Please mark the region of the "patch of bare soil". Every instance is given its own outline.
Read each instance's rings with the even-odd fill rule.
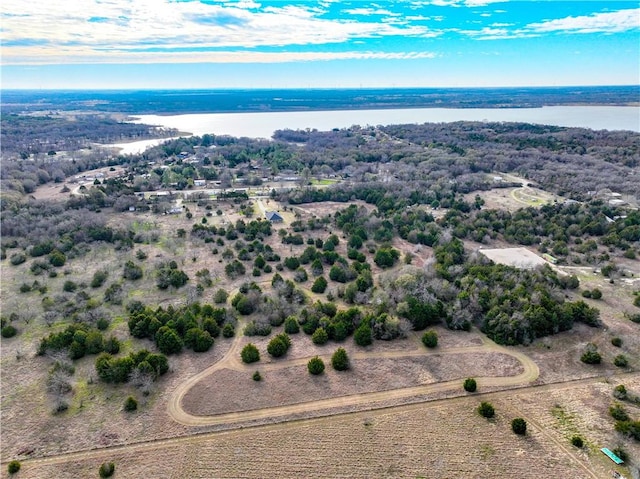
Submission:
[[[330,360],[326,359],[326,370],[322,376],[311,376],[306,369],[306,365],[286,366],[273,370],[262,371],[263,380],[258,382],[252,380],[251,375],[254,370],[262,370],[259,363],[249,365],[243,371],[221,370],[202,380],[185,395],[183,402],[184,409],[191,414],[205,416],[299,403],[368,392],[398,389],[473,376],[515,376],[523,371],[521,364],[513,357],[498,353],[460,353],[453,357],[439,354],[401,358],[377,358],[352,360],[350,371],[336,372],[330,367]]]

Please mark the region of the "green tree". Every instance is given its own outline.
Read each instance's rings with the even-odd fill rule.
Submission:
[[[267,351],[271,356],[276,357],[280,357],[285,355],[289,347],[289,343],[283,338],[283,335],[277,335],[269,342],[267,347]]]
[[[222,331],[222,333],[223,337],[228,338],[234,337],[235,335],[235,329],[232,323],[227,323],[223,326]]]
[[[63,267],[66,262],[66,256],[62,252],[58,250],[55,250],[50,254],[49,259],[50,264],[56,267],[61,267],[62,265]]]
[[[324,328],[320,327],[316,329],[312,335],[312,342],[317,345],[325,345],[328,340],[328,334]]]
[[[526,421],[522,418],[514,418],[511,423],[511,426],[514,433],[520,435],[526,435],[527,425]]]
[[[261,381],[262,379],[262,377],[259,371],[255,371],[253,375],[252,374],[252,379],[255,381]]]
[[[326,280],[323,276],[319,276],[314,282],[311,288],[311,291],[315,293],[320,294],[324,293],[326,289],[328,284]]]
[[[259,351],[257,347],[251,343],[249,343],[241,350],[241,358],[244,363],[251,363],[256,362],[260,360],[260,355]]]
[[[478,408],[478,413],[482,416],[486,418],[490,418],[494,417],[495,413],[495,410],[492,404],[487,402],[481,402],[480,406]]]
[[[285,333],[290,334],[295,334],[299,333],[300,329],[299,323],[298,322],[295,316],[289,316],[285,319],[284,324],[284,329]]]
[[[172,329],[166,326],[162,326],[156,334],[156,343],[160,351],[164,354],[170,354],[179,353],[182,349],[183,343],[178,334]]]
[[[477,383],[475,379],[473,378],[466,378],[463,384],[463,387],[465,391],[473,393],[477,390]]]
[[[14,474],[18,472],[21,468],[21,464],[18,460],[13,460],[9,462],[7,467],[9,475],[10,474]]]
[[[601,355],[597,352],[597,348],[594,344],[590,343],[587,346],[585,351],[582,355],[580,359],[583,363],[588,364],[600,364],[602,359]]]
[[[335,370],[340,371],[344,371],[349,369],[349,359],[347,353],[344,348],[338,348],[332,356],[331,360],[332,366]]]
[[[438,342],[438,336],[436,332],[432,330],[429,330],[424,333],[422,337],[422,342],[426,347],[430,348],[434,348],[437,346]]]
[[[1,336],[4,338],[10,338],[16,335],[17,334],[17,330],[13,325],[9,324],[1,328]]]
[[[215,293],[213,297],[213,299],[214,303],[219,304],[226,303],[228,297],[228,293],[223,289],[219,288]]]
[[[355,331],[354,336],[354,340],[357,345],[365,347],[372,343],[372,331],[369,325],[364,321]]]
[[[102,463],[99,469],[99,476],[104,479],[110,477],[114,474],[115,470],[115,466],[113,462],[105,463],[107,462],[103,463]]]
[[[136,399],[132,396],[128,396],[124,404],[124,410],[128,412],[132,412],[137,410],[138,406],[138,403]]]
[[[626,356],[621,354],[622,355],[617,355],[614,359],[614,365],[618,367],[625,368],[628,366],[628,361]]]
[[[572,445],[578,448],[582,448],[584,444],[582,437],[578,436],[579,435],[574,435],[571,440]]]
[[[325,365],[321,358],[315,356],[308,361],[307,366],[309,373],[313,375],[318,375],[323,373],[325,369]]]

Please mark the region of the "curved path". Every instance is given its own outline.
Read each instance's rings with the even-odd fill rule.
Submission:
[[[203,426],[225,424],[293,415],[342,407],[367,405],[369,409],[376,408],[375,404],[385,401],[441,392],[460,388],[460,379],[405,388],[363,393],[273,407],[227,413],[209,416],[199,416],[191,414],[183,409],[182,402],[187,392],[200,381],[214,373],[223,369],[228,369],[251,372],[256,365],[246,365],[240,362],[241,336],[239,332],[229,350],[221,360],[181,384],[170,399],[168,405],[168,412],[175,421],[188,426]],[[423,348],[409,351],[388,351],[375,353],[359,352],[352,355],[352,359],[397,358],[423,356],[431,354],[450,355],[465,353],[487,353],[496,352],[512,356],[520,362],[524,369],[522,373],[514,376],[475,378],[481,387],[510,387],[523,385],[535,381],[539,375],[538,366],[526,355],[500,346],[483,337],[482,346],[460,347],[438,350],[434,352],[427,351]],[[270,371],[298,365],[306,365],[309,357],[262,365],[261,370]],[[330,356],[320,356],[326,361],[330,361]]]

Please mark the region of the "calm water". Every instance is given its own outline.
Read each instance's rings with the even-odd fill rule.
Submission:
[[[304,129],[308,128],[322,130],[349,127],[353,125],[381,125],[411,123],[469,121],[490,121],[521,122],[556,125],[570,127],[581,127],[599,130],[628,130],[640,132],[640,107],[591,106],[557,106],[551,107],[524,109],[441,109],[435,108],[411,109],[362,110],[291,112],[193,114],[167,116],[151,115],[138,116],[136,122],[174,128],[199,136],[208,133],[259,138],[270,138],[275,130],[288,128],[293,129]],[[148,141],[117,145],[123,147],[123,153],[136,153],[153,144]]]

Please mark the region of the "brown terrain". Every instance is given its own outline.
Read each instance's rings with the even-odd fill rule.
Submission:
[[[37,317],[17,337],[2,340],[1,362],[2,384],[2,477],[7,477],[7,462],[16,458],[23,463],[17,477],[42,478],[97,477],[100,463],[114,461],[117,478],[456,478],[610,478],[615,465],[598,450],[623,446],[632,459],[640,460],[640,445],[616,433],[607,409],[614,401],[612,390],[618,383],[640,395],[640,326],[623,318],[621,304],[629,304],[633,285],[611,284],[587,269],[580,276],[582,285],[602,288],[603,300],[585,300],[600,309],[605,328],[595,329],[578,324],[570,331],[536,341],[528,347],[501,347],[477,331],[455,332],[438,326],[439,346],[431,351],[424,348],[417,333],[393,342],[377,341],[367,349],[356,346],[351,338],[340,344],[314,345],[303,332],[291,336],[292,347],[284,358],[273,359],[265,352],[269,338],[241,336],[242,320],[233,339],[218,338],[210,352],[199,354],[188,352],[170,358],[170,372],[159,380],[134,414],[122,412],[123,399],[136,391],[131,385],[111,386],[97,381],[92,356],[77,361],[72,402],[67,412],[53,416],[45,385],[50,359],[34,356],[39,341],[50,329]],[[112,217],[114,222],[134,222],[142,228],[157,229],[164,239],[156,244],[135,246],[147,252],[149,265],[165,257],[180,258],[181,267],[190,277],[206,266],[217,283],[204,293],[206,301],[219,286],[234,292],[247,277],[229,283],[208,245],[195,246],[168,233],[194,224],[181,215],[163,217],[126,213]],[[99,250],[66,265],[76,281],[88,281],[98,267],[120,272],[127,258],[116,257],[112,251]],[[10,267],[2,266],[3,307],[35,311],[38,298],[15,294],[20,280]],[[177,301],[179,293],[160,294],[147,273],[141,283],[127,286],[126,299],[139,299],[151,305]],[[153,346],[148,340],[131,340],[125,318],[115,318],[109,330],[123,341],[123,352]],[[352,367],[343,373],[332,370],[329,359],[338,346],[347,349]],[[589,367],[578,359],[588,341],[598,345],[604,364]],[[295,209],[303,219],[322,216],[345,205],[324,204]],[[396,248],[416,255],[413,265],[421,266],[431,255],[430,249],[397,242]],[[250,341],[260,349],[261,362],[243,365],[239,352]],[[308,359],[318,354],[328,366],[322,376],[311,376],[306,369]],[[527,435],[523,437],[511,433],[510,421],[517,416],[527,419]],[[497,416],[488,421],[475,411],[481,401],[491,401]],[[225,204],[223,216],[210,218],[213,224],[240,218],[233,205]],[[293,253],[274,236],[268,241],[283,259]],[[469,395],[461,386],[466,376],[478,379],[478,392]],[[613,367],[612,358],[622,352],[630,358],[630,368]],[[294,213],[267,202],[262,207],[283,211],[286,223],[294,220]],[[586,439],[582,450],[570,445],[573,434]],[[64,278],[47,279],[50,289],[59,291]],[[254,279],[268,293],[271,275]],[[631,416],[640,419],[640,408],[624,403]],[[624,338],[622,349],[610,345],[613,336]],[[330,231],[320,230],[306,233],[326,238]],[[258,369],[264,379],[256,383],[250,376]],[[190,207],[198,219],[205,211]],[[342,240],[338,252],[347,252]],[[615,468],[630,477],[627,468]]]

